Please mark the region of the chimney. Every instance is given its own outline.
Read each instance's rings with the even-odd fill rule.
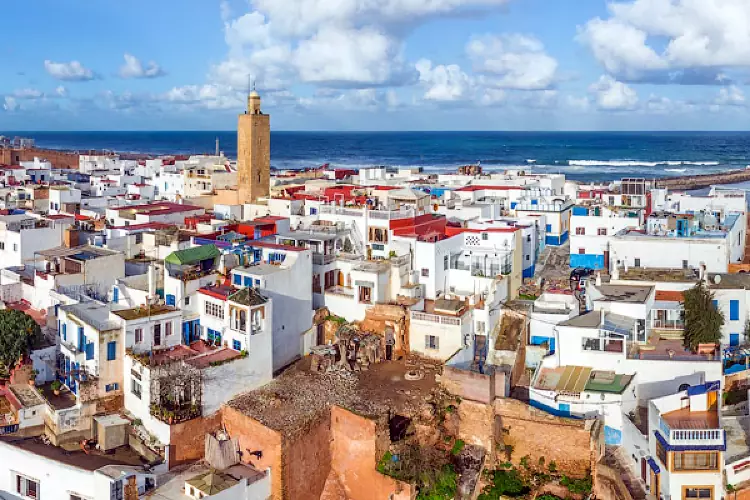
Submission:
[[[602,280],[601,273],[599,270],[596,275],[596,278],[595,283],[597,287],[601,287],[602,285]]]
[[[152,261],[149,265],[147,274],[148,276],[148,297],[149,301],[153,301],[156,296],[156,266]]]

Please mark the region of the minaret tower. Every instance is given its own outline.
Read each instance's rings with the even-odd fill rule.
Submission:
[[[253,90],[249,93],[247,103],[247,111],[239,116],[238,123],[238,164],[238,187],[240,203],[257,203],[260,199],[268,198],[270,191],[270,116],[262,113],[260,96],[253,85]]]

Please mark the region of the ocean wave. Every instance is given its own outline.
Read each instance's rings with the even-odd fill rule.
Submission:
[[[663,170],[666,172],[683,173],[684,173],[688,170],[685,168],[680,169],[674,168],[667,168]]]
[[[694,166],[719,166],[721,163],[717,161],[677,161],[673,160],[655,161],[625,160],[568,160],[569,166],[603,166],[626,167],[655,167],[664,165],[673,166],[689,165]]]

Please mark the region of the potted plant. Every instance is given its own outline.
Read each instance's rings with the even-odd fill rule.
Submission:
[[[53,390],[54,395],[58,396],[60,394],[60,390],[62,385],[58,380],[54,380],[51,385],[51,389]]]
[[[30,377],[28,381],[28,383],[30,386],[34,386],[36,382],[36,377],[38,376],[39,372],[38,370],[33,369],[31,372]]]

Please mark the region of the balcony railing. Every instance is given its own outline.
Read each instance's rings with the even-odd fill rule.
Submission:
[[[462,324],[468,313],[461,317],[456,317],[439,315],[421,312],[411,311],[411,321],[421,321],[448,325],[459,326]]]
[[[664,419],[660,419],[659,426],[661,432],[664,433],[671,444],[687,446],[687,445],[700,446],[700,445],[707,446],[715,445],[719,446],[725,443],[724,429],[672,429]]]
[[[313,265],[324,265],[329,264],[334,261],[336,255],[328,254],[321,254],[317,252],[313,252]]]
[[[652,319],[651,324],[651,329],[672,330],[683,330],[685,325],[684,326],[684,321],[679,319],[675,320],[663,319]]]

